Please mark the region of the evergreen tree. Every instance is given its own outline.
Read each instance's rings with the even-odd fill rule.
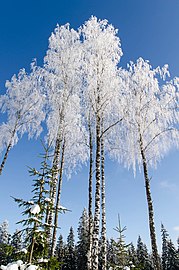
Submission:
[[[51,177],[51,170],[50,170],[47,162],[48,160],[48,154],[49,148],[44,147],[45,153],[43,156],[43,160],[41,163],[41,167],[39,171],[34,168],[30,168],[29,172],[31,176],[35,176],[33,187],[33,196],[31,200],[27,201],[20,199],[14,198],[15,202],[17,202],[19,206],[25,209],[22,214],[28,217],[18,222],[19,223],[23,224],[24,227],[22,231],[27,235],[25,241],[27,246],[28,252],[28,262],[30,263],[34,260],[47,256],[47,230],[45,220],[45,216],[48,206],[49,202],[46,197],[48,192],[45,186],[49,184],[49,180]]]
[[[138,263],[138,267],[140,267],[140,269],[149,270],[155,269],[152,266],[152,262],[150,257],[148,253],[147,247],[146,246],[142,241],[141,237],[139,235],[137,243],[137,255]]]
[[[9,225],[7,220],[6,220],[1,224],[0,229],[0,243],[5,244],[9,244],[10,236],[9,232],[8,231],[8,227]]]
[[[114,242],[114,241],[111,237],[110,242],[108,239],[107,242],[107,267],[108,269],[111,265],[115,265],[115,249],[113,244]]]
[[[128,250],[129,254],[129,259],[130,265],[134,267],[138,265],[138,261],[137,254],[136,250],[133,244],[134,243],[131,243]]]
[[[87,262],[88,244],[88,218],[86,209],[84,209],[81,217],[79,222],[78,233],[78,239],[79,239],[77,243],[76,249],[77,255],[77,269],[80,270],[87,270]]]
[[[163,224],[161,224],[162,242],[162,269],[165,270],[175,270],[179,269],[179,261],[178,252],[175,247],[170,238],[169,239],[169,235],[166,229],[165,229]]]
[[[11,245],[14,247],[15,251],[20,251],[22,247],[22,240],[21,233],[17,228],[15,232],[12,236],[11,243]]]
[[[61,264],[61,269],[63,269],[63,267],[65,259],[65,245],[63,241],[63,237],[60,233],[60,235],[58,239],[55,251],[55,256],[60,264]]]
[[[0,264],[6,264],[10,261],[12,253],[12,246],[9,244],[10,240],[10,235],[8,231],[8,222],[6,219],[0,226]]]
[[[126,244],[124,239],[125,239],[124,231],[126,230],[126,227],[122,228],[120,223],[120,219],[118,215],[118,225],[114,230],[118,232],[119,236],[118,235],[117,241],[113,240],[112,243],[114,250],[115,260],[114,264],[111,264],[112,269],[121,269],[127,266],[129,266],[129,255],[128,251],[130,244]]]
[[[161,224],[162,241],[162,255],[161,259],[162,261],[162,268],[163,270],[167,270],[168,268],[168,236],[169,236],[163,224]]]
[[[15,233],[12,236],[11,241],[11,245],[13,249],[12,255],[11,257],[12,261],[16,261],[20,259],[23,261],[26,259],[26,249],[21,248],[23,247],[22,240],[22,232],[17,229],[16,229]]]
[[[67,238],[67,242],[65,254],[65,263],[63,269],[66,270],[77,270],[76,253],[75,247],[74,232],[72,227],[70,227],[70,231],[68,236]]]
[[[167,257],[168,265],[167,270],[179,270],[179,260],[177,252],[175,247],[171,240],[172,239],[170,239],[167,244],[168,244],[168,257],[167,255],[168,259]]]

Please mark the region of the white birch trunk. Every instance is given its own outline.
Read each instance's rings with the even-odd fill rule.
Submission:
[[[146,159],[144,150],[142,137],[140,133],[140,148],[142,159],[143,165],[143,169],[145,182],[146,194],[148,207],[149,223],[150,235],[152,250],[152,255],[154,267],[155,270],[161,270],[161,266],[160,265],[158,251],[157,247],[156,236],[154,220],[154,213],[152,200],[150,188],[150,180],[148,174],[147,162]]]
[[[57,235],[58,219],[59,210],[60,204],[61,195],[62,185],[62,177],[63,173],[64,157],[65,147],[65,143],[64,141],[62,148],[62,153],[61,157],[60,170],[58,184],[57,198],[55,210],[54,224],[52,240],[51,252],[51,256],[53,257],[55,252],[55,247]]]
[[[102,261],[102,270],[106,270],[107,264],[107,254],[106,237],[106,217],[105,200],[105,174],[104,170],[105,166],[104,146],[104,140],[102,136],[101,141],[101,200],[102,218],[102,224],[101,237],[102,243],[101,243]]]
[[[100,118],[97,114],[96,121],[96,182],[95,201],[95,209],[94,220],[93,239],[93,246],[92,250],[93,258],[92,269],[94,270],[98,270],[98,265],[99,247],[99,233],[100,215],[100,173],[100,125],[101,123]]]

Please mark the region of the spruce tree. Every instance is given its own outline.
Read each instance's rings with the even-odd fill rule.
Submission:
[[[113,265],[115,265],[115,249],[113,243],[114,243],[114,239],[111,238],[110,240],[107,240],[107,268],[108,268]]]
[[[161,256],[162,264],[162,268],[163,270],[167,270],[168,268],[168,237],[169,237],[168,233],[164,227],[163,223],[162,225],[161,223],[161,227],[162,241],[162,258]]]
[[[9,243],[10,239],[10,235],[8,231],[8,222],[6,219],[0,226],[0,264],[6,264],[10,261],[12,253],[12,247]]]
[[[115,256],[115,260],[114,264],[111,264],[112,269],[118,269],[123,268],[127,266],[129,266],[129,255],[128,251],[130,244],[126,244],[125,241],[125,237],[124,232],[126,229],[126,227],[123,227],[122,229],[121,225],[119,215],[118,218],[118,226],[113,230],[117,231],[118,235],[117,241],[113,240],[112,243],[114,251]]]
[[[0,243],[7,244],[8,244],[10,239],[10,235],[8,231],[8,227],[9,225],[7,220],[6,220],[1,224],[0,229]]]
[[[172,241],[171,242],[171,238],[168,242],[168,266],[167,270],[179,270],[179,260],[178,256],[177,251]]]
[[[70,231],[68,236],[67,239],[66,251],[64,252],[66,253],[65,258],[65,263],[63,269],[68,270],[77,270],[76,253],[75,248],[74,231],[72,227],[70,227]]]
[[[41,164],[40,170],[38,171],[34,168],[29,168],[29,172],[31,176],[35,177],[33,185],[33,189],[32,191],[33,195],[32,200],[28,201],[22,199],[12,198],[17,202],[20,207],[24,208],[22,215],[28,217],[16,223],[23,223],[23,228],[22,232],[26,234],[26,238],[25,241],[27,246],[28,254],[28,262],[30,263],[33,261],[43,257],[47,257],[47,225],[45,222],[45,218],[46,212],[48,208],[49,202],[46,197],[48,193],[47,189],[46,189],[49,183],[49,179],[51,178],[51,171],[48,165],[48,155],[49,148],[44,146],[45,153],[43,156],[43,160]]]
[[[77,243],[76,249],[77,255],[77,269],[80,270],[87,270],[87,262],[88,244],[88,218],[86,209],[84,209],[81,217],[80,218],[78,230],[78,239],[79,239]]]
[[[150,257],[148,253],[147,247],[142,241],[141,237],[139,235],[137,243],[137,252],[138,266],[140,269],[149,270],[150,270],[154,269],[152,265],[152,262]]]
[[[129,253],[129,257],[130,265],[134,267],[138,265],[138,261],[137,254],[136,250],[133,244],[134,243],[131,243],[128,250]]]
[[[65,245],[64,243],[62,234],[60,234],[58,239],[55,251],[55,256],[60,264],[61,265],[61,269],[63,269],[63,267],[65,259]]]

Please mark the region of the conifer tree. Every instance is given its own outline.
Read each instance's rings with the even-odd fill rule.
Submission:
[[[1,224],[0,229],[0,243],[5,244],[9,244],[10,236],[9,232],[8,231],[9,224],[7,220],[6,220]]]
[[[24,227],[22,231],[26,233],[26,237],[25,242],[29,245],[27,246],[28,254],[28,262],[30,263],[38,258],[47,257],[47,225],[45,222],[45,217],[49,202],[47,199],[48,190],[45,188],[48,186],[51,175],[51,171],[49,168],[48,162],[49,148],[44,146],[45,153],[43,156],[43,160],[41,164],[40,170],[38,171],[34,168],[29,168],[29,172],[31,176],[35,177],[33,185],[33,196],[31,200],[27,201],[20,199],[14,198],[15,202],[17,202],[19,206],[25,209],[22,213],[23,215],[28,217],[16,223],[22,223]]]
[[[8,231],[8,222],[6,219],[0,226],[0,264],[7,264],[10,260],[12,253],[12,246],[9,244],[10,240],[10,235]]]
[[[113,264],[111,264],[112,269],[124,268],[125,267],[129,266],[129,260],[128,251],[130,244],[126,244],[125,241],[125,237],[124,232],[126,229],[126,227],[122,228],[120,223],[120,219],[118,215],[118,226],[114,229],[118,234],[118,236],[117,241],[113,240],[112,242],[115,258],[115,263]]]
[[[113,244],[114,243],[114,239],[112,238],[109,240],[107,240],[107,268],[109,268],[113,265],[115,265],[116,261],[115,252],[115,248]]]
[[[81,217],[80,218],[78,229],[78,239],[79,239],[76,246],[77,265],[77,269],[80,270],[87,270],[87,262],[88,244],[89,239],[88,234],[88,217],[86,209],[84,209]]]
[[[70,227],[70,231],[68,236],[67,238],[67,242],[65,256],[65,260],[64,269],[67,270],[77,270],[77,269],[76,252],[75,247],[74,232],[72,227]]]
[[[141,268],[139,269],[151,270],[156,268],[153,268],[152,263],[150,259],[146,245],[143,243],[141,238],[139,235],[137,243],[137,251],[136,249],[137,254],[138,264],[137,266]]]
[[[63,240],[63,236],[60,234],[58,239],[55,251],[55,256],[60,264],[61,264],[61,269],[63,269],[63,267],[65,259],[65,245]]]
[[[178,253],[173,243],[169,237],[169,235],[163,224],[161,224],[162,242],[162,269],[164,270],[177,269],[175,270],[179,269],[179,260]]]
[[[172,239],[169,239],[168,244],[168,266],[167,270],[179,270],[179,258],[175,247],[172,241],[170,240]]]
[[[16,251],[20,251],[22,247],[22,240],[21,233],[17,228],[14,234],[13,233],[11,240],[11,244],[15,249]]]
[[[131,265],[134,267],[138,265],[138,261],[137,254],[136,250],[133,244],[134,243],[131,243],[128,250],[129,254],[129,258],[130,264]]]
[[[168,238],[169,236],[163,224],[161,224],[161,228],[162,240],[162,258],[161,256],[162,264],[162,268],[163,270],[167,270],[168,268]]]

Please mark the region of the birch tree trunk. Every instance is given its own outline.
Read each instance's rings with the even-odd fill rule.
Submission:
[[[64,161],[65,146],[65,142],[64,141],[62,148],[61,160],[60,167],[59,178],[58,185],[57,198],[55,210],[54,224],[52,240],[51,253],[51,257],[53,257],[55,252],[55,247],[57,235],[58,219],[58,218],[60,203],[61,196],[62,182],[63,169]]]
[[[89,118],[89,141],[90,155],[90,159],[89,176],[89,181],[88,194],[89,198],[88,213],[88,227],[89,225],[88,232],[89,242],[87,260],[87,264],[88,270],[92,270],[92,249],[93,225],[92,205],[92,187],[93,169],[93,149],[92,134],[90,120]]]
[[[1,175],[7,159],[9,153],[11,149],[13,140],[16,132],[17,131],[17,127],[20,119],[20,113],[17,113],[17,119],[15,123],[14,128],[12,132],[12,134],[8,145],[6,149],[6,151],[4,155],[3,159],[0,166],[0,175]]]
[[[92,250],[93,256],[93,261],[92,265],[93,265],[92,269],[94,270],[98,270],[98,264],[99,246],[99,232],[100,214],[100,128],[101,122],[100,117],[98,114],[96,117],[96,182],[95,201],[95,209],[94,220],[93,239],[93,246]]]
[[[59,170],[60,156],[61,140],[60,135],[57,136],[55,147],[54,156],[52,168],[52,178],[50,188],[50,200],[51,200],[47,218],[46,218],[48,225],[47,235],[49,247],[50,249],[50,243],[52,239],[52,226],[54,214],[54,208],[56,196],[56,192],[58,180]],[[50,250],[49,248],[49,252],[50,254]]]
[[[142,158],[143,168],[145,182],[146,194],[148,207],[149,223],[150,234],[152,250],[152,254],[154,267],[155,270],[161,270],[161,266],[160,265],[158,252],[157,247],[156,236],[154,220],[154,213],[152,200],[150,188],[150,180],[148,175],[148,171],[146,158],[144,149],[143,144],[143,142],[141,134],[140,135],[140,150]]]
[[[106,270],[107,264],[107,254],[106,237],[106,217],[105,200],[105,180],[104,165],[105,161],[104,152],[104,140],[102,136],[101,141],[101,199],[102,217],[102,223],[101,238],[102,244],[101,242],[102,262],[102,270]]]

